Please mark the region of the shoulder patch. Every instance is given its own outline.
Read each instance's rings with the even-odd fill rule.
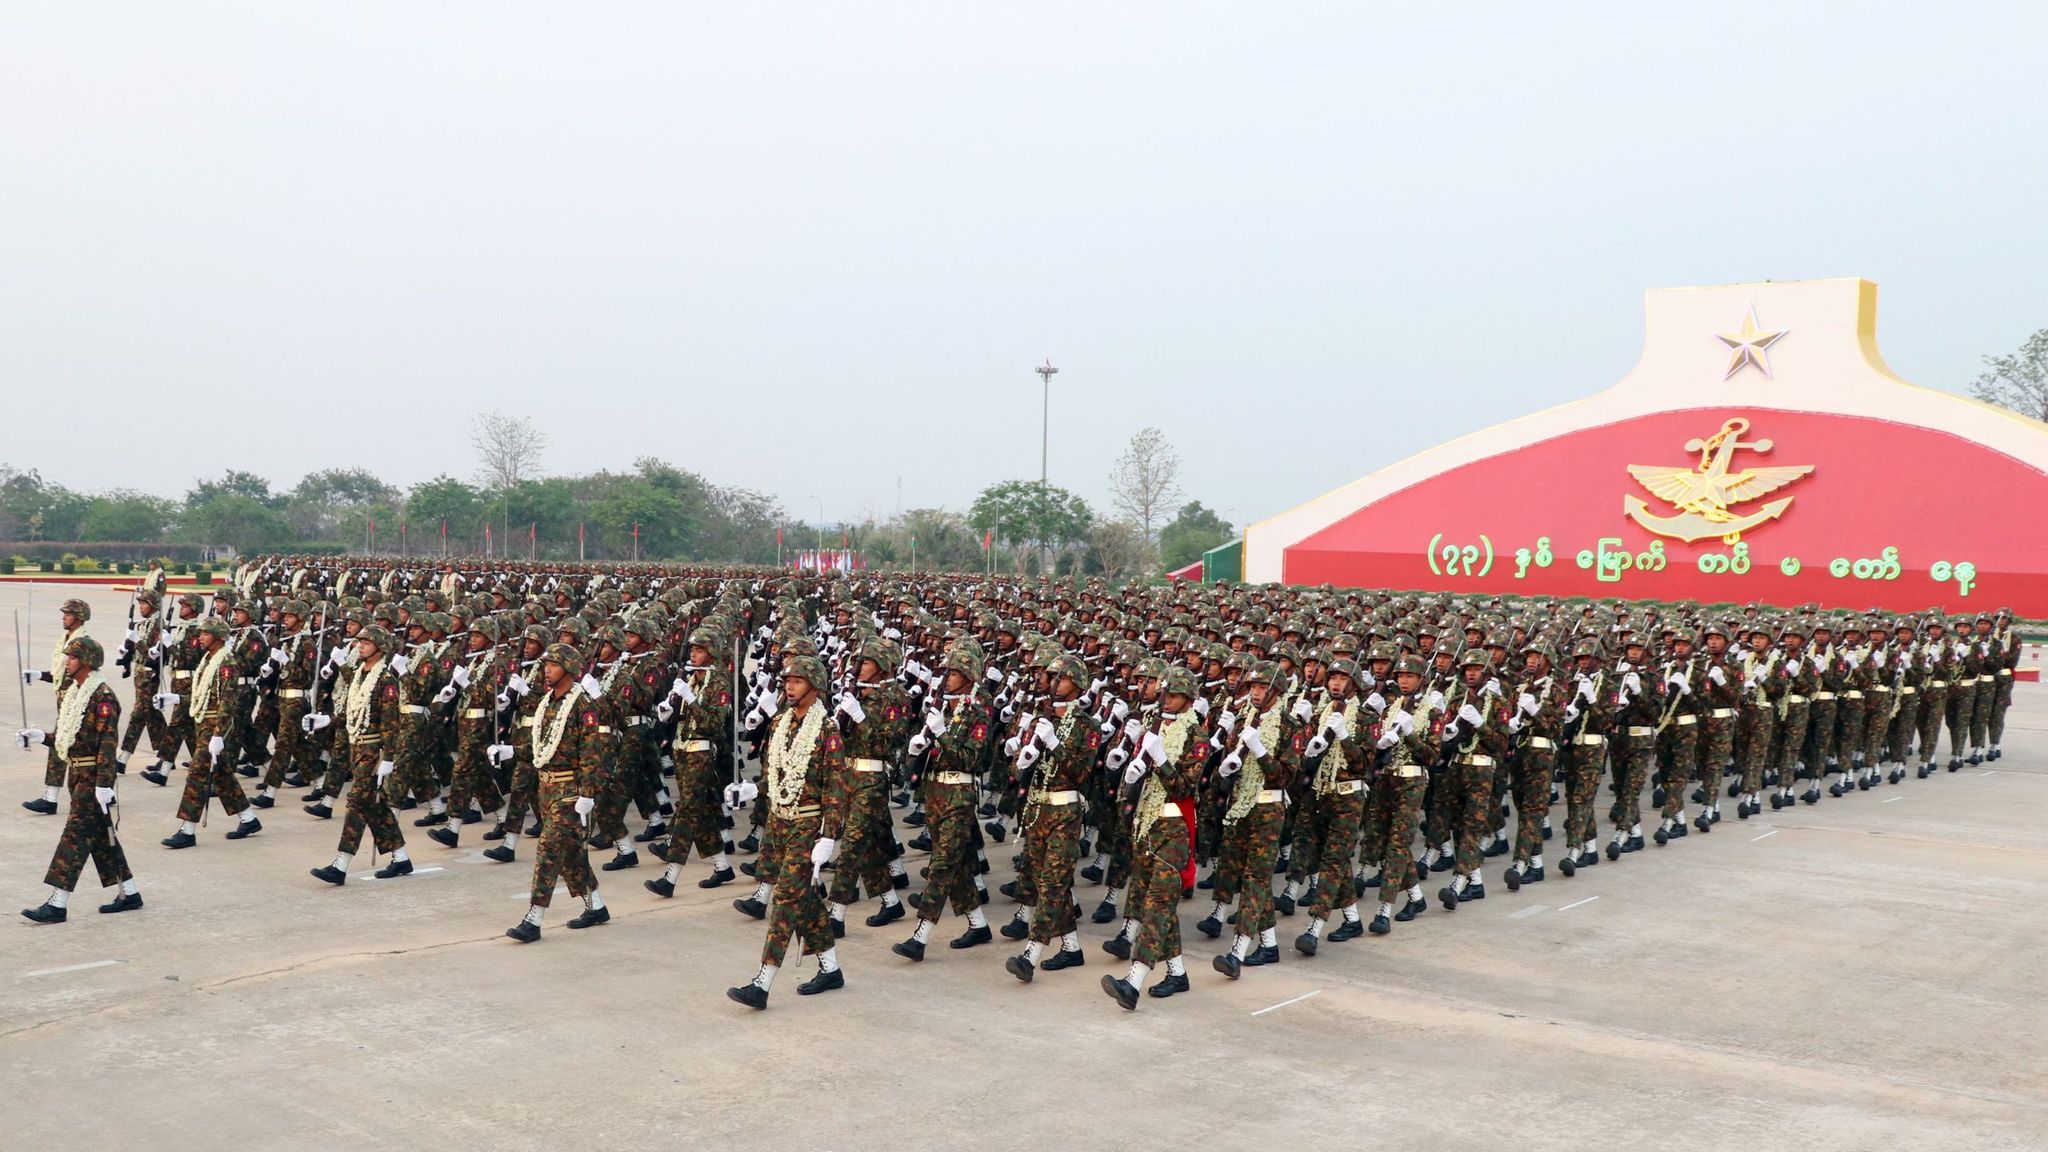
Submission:
[[[110,717],[117,711],[117,705],[110,701],[101,701],[96,707],[96,714],[101,717]]]
[[[657,680],[657,674],[653,671],[648,671],[643,678],[643,682],[649,685],[655,684]]]
[[[730,691],[722,691],[718,697],[718,705],[722,707],[730,706],[731,702],[731,695]]]
[[[983,721],[976,721],[970,729],[970,740],[981,741],[987,737],[988,729],[987,723]]]
[[[823,742],[825,750],[830,753],[839,753],[843,748],[843,740],[835,731],[826,735]]]
[[[597,712],[593,710],[587,710],[582,713],[582,724],[587,727],[598,727],[599,719]]]
[[[399,690],[397,684],[386,684],[383,690],[383,695],[388,699],[396,699],[399,695]]]

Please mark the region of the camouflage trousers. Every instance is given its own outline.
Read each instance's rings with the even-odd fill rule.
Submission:
[[[832,877],[829,899],[832,903],[851,904],[863,893],[875,898],[890,887],[887,865],[899,852],[888,807],[885,773],[850,770],[849,803],[838,851],[838,865]]]
[[[1947,714],[1951,758],[1964,757],[1973,725],[1977,684],[1969,681],[1958,681],[1950,687]]]
[[[1774,721],[1774,709],[1748,701],[1738,711],[1736,753],[1739,760],[1740,790],[1745,793],[1761,792],[1763,775],[1768,759],[1771,729]]]
[[[928,779],[925,784],[927,825],[932,840],[927,887],[918,905],[919,918],[936,923],[949,899],[956,915],[965,916],[981,905],[973,880],[978,866],[974,848],[976,830],[976,787],[972,784],[941,784]]]
[[[1481,840],[1495,827],[1497,810],[1493,802],[1494,765],[1472,763],[1480,757],[1461,757],[1440,777],[1439,790],[1448,793],[1449,823],[1448,834],[1454,838],[1457,873],[1468,876],[1477,876],[1483,863]]]
[[[663,859],[670,863],[686,864],[693,847],[700,857],[711,857],[724,848],[720,803],[723,781],[716,772],[716,752],[710,749],[682,752],[676,761],[674,814],[670,820],[670,833]],[[845,868],[846,852],[841,851],[841,868]]]
[[[2012,702],[2014,677],[2003,670],[1995,678],[1993,705],[1989,718],[1987,734],[1989,744],[2001,744],[2006,714]]]
[[[209,718],[197,728],[193,756],[176,815],[181,822],[200,822],[207,811],[209,800],[217,798],[226,815],[237,816],[250,805],[233,769],[232,750],[224,745],[221,756],[215,757],[207,750],[210,739],[226,727],[225,718]]]
[[[309,710],[308,699],[302,697],[279,699],[277,715],[275,747],[262,779],[263,786],[275,788],[281,786],[286,775],[295,772],[303,779],[310,779],[316,748],[313,739],[303,731],[302,722]]]
[[[137,750],[141,736],[146,729],[150,739],[152,748],[159,758],[165,758],[175,754],[169,747],[169,726],[161,712],[153,705],[152,700],[157,691],[157,677],[153,674],[136,677],[133,702],[120,746],[123,752],[131,754]]]
[[[1319,848],[1322,841],[1323,825],[1321,810],[1322,796],[1312,789],[1304,789],[1298,802],[1289,806],[1287,820],[1283,827],[1283,840],[1289,865],[1286,875],[1290,883],[1303,882],[1320,871],[1321,862]]]
[[[1706,803],[1711,806],[1718,804],[1723,771],[1732,761],[1734,747],[1736,717],[1718,717],[1709,712],[1701,720],[1701,741],[1696,774],[1706,793]]]
[[[1273,871],[1286,814],[1285,801],[1255,803],[1249,811],[1234,823],[1225,823],[1223,856],[1226,870],[1234,859],[1237,867],[1237,933],[1255,936],[1276,924],[1273,900]],[[1223,899],[1222,871],[1218,871],[1217,898]]]
[[[1831,700],[1814,700],[1808,706],[1808,724],[1801,758],[1809,768],[1809,774],[1818,777],[1825,774],[1830,760],[1837,758],[1837,732],[1839,697]]]
[[[1867,764],[1875,768],[1885,762],[1885,744],[1892,722],[1892,712],[1895,694],[1889,691],[1871,690],[1864,701],[1862,734],[1860,748]]]
[[[1979,677],[1972,715],[1972,721],[1969,731],[1969,743],[1973,748],[1986,746],[1991,717],[1995,708],[2000,679],[1990,673]]]
[[[404,846],[404,840],[384,788],[379,787],[376,774],[382,751],[381,746],[357,744],[350,751],[353,784],[348,793],[346,813],[337,851],[353,856],[358,850],[365,830],[370,832],[375,854],[389,853]],[[395,774],[385,782],[388,786],[395,778]]]
[[[1856,760],[1867,760],[1864,751],[1866,720],[1868,712],[1868,697],[1851,697],[1846,693],[1837,701],[1837,755],[1844,770],[1850,768]]]
[[[1574,851],[1594,838],[1597,833],[1594,810],[1606,746],[1603,742],[1596,744],[1570,744],[1560,753],[1564,758],[1565,791],[1567,804],[1566,836],[1568,849]]]
[[[1416,886],[1419,882],[1413,852],[1429,775],[1410,766],[1408,770],[1417,772],[1412,776],[1398,775],[1399,769],[1382,772],[1379,785],[1386,790],[1382,810],[1387,814],[1383,834],[1377,843],[1368,843],[1369,858],[1379,861],[1383,879],[1382,900],[1390,900],[1396,892]]]
[[[574,809],[575,796],[568,789],[551,787],[542,792],[539,808],[542,829],[537,848],[529,901],[537,907],[548,908],[558,880],[565,883],[571,895],[580,898],[596,890],[597,881],[590,866],[585,845],[586,829]]]
[[[1526,863],[1541,852],[1541,821],[1548,813],[1550,805],[1550,789],[1557,753],[1554,743],[1552,747],[1524,746],[1512,762],[1514,805],[1516,816],[1515,860]]]
[[[1919,695],[1919,713],[1917,719],[1917,736],[1919,756],[1923,764],[1932,763],[1936,758],[1942,726],[1946,717],[1949,688],[1923,688]]]
[[[1329,916],[1332,910],[1350,907],[1357,902],[1353,876],[1365,806],[1365,791],[1361,781],[1338,785],[1350,791],[1316,793],[1318,840],[1315,850],[1320,878],[1310,910],[1312,917],[1323,918]]]
[[[1076,929],[1073,913],[1073,887],[1082,831],[1082,819],[1079,803],[1058,806],[1027,803],[1024,838],[1024,860],[1017,877],[1017,898],[1021,904],[1034,907],[1029,939],[1047,944]]]
[[[396,768],[386,782],[386,791],[392,798],[401,800],[409,794],[423,803],[440,795],[440,787],[434,753],[438,738],[431,717],[408,715],[402,719],[402,738],[393,760]]]
[[[110,816],[100,808],[94,794],[94,777],[89,773],[75,774],[70,784],[70,805],[65,824],[44,880],[45,884],[65,892],[74,890],[87,858],[93,861],[102,887],[133,879],[124,852],[115,837]]]
[[[801,940],[803,954],[821,954],[835,945],[823,888],[811,881],[812,866],[810,858],[819,828],[816,819],[794,820],[771,815],[768,827],[780,849],[784,866],[774,884],[761,963],[782,966],[788,945],[794,937]]]
[[[1695,774],[1701,741],[1698,719],[1691,724],[1681,723],[1689,717],[1677,715],[1660,739],[1666,752],[1664,780],[1665,798],[1661,813],[1665,819],[1674,819],[1682,815],[1686,799],[1686,791]]]
[[[645,738],[646,727],[634,726],[621,729],[613,738],[613,757],[604,792],[598,799],[596,826],[603,835],[615,841],[621,840],[627,835],[625,815],[629,802],[644,820],[652,820],[658,810],[657,802],[660,774],[655,746]]]
[[[1190,857],[1189,835],[1183,820],[1164,815],[1135,842],[1127,914],[1137,924],[1131,957],[1137,962],[1152,967],[1182,953],[1178,908],[1182,887],[1182,873]]]
[[[1132,836],[1132,822],[1123,810],[1119,797],[1113,794],[1103,801],[1103,813],[1098,831],[1097,850],[1109,859],[1105,877],[1105,886],[1112,891],[1126,887],[1132,875],[1134,851]]]
[[[1897,764],[1904,765],[1913,752],[1913,746],[1918,727],[1920,698],[1917,690],[1910,692],[1901,689],[1897,694],[1897,709],[1887,726],[1887,739],[1890,759]]]
[[[503,802],[494,770],[487,753],[491,733],[487,720],[464,719],[459,722],[458,741],[452,768],[448,811],[457,814],[465,811],[473,804],[483,812],[495,812]]]
[[[531,760],[530,748],[520,748],[514,759],[510,789],[507,795],[505,813],[497,827],[500,832],[517,833],[522,831],[527,816],[536,810],[539,804],[537,771]]]
[[[1436,771],[1431,774],[1431,781],[1424,795],[1424,817],[1421,828],[1427,848],[1438,850],[1443,855],[1454,855],[1456,846],[1455,813],[1460,806],[1457,802],[1448,771]]]

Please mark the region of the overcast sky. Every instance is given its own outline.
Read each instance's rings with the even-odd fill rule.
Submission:
[[[311,468],[363,466],[400,485],[473,469],[464,429],[472,411],[498,407],[546,428],[549,472],[620,468],[647,454],[779,496],[793,514],[841,519],[908,506],[965,506],[986,483],[1038,475],[1041,361],[1054,361],[1050,478],[1102,504],[1110,461],[1135,429],[1156,424],[1183,453],[1185,490],[1239,523],[1274,513],[1437,441],[1612,384],[1637,356],[1645,288],[1860,274],[1881,283],[1881,343],[1893,368],[1919,384],[1957,388],[2048,321],[2047,7],[2039,4],[1258,4],[32,4],[15,0],[0,32],[0,460],[85,490],[127,485],[171,494],[233,466],[288,486]]]

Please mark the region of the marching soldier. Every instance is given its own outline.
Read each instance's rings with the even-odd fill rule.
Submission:
[[[871,927],[882,927],[906,915],[896,891],[908,887],[888,808],[887,785],[890,766],[905,742],[916,715],[906,692],[896,678],[901,662],[900,649],[889,639],[872,638],[862,642],[855,661],[853,685],[838,698],[834,709],[844,735],[848,772],[843,776],[845,828],[827,904],[835,938],[843,936],[846,908],[863,892],[882,901],[879,910],[865,921]]]
[[[74,639],[85,635],[84,625],[90,618],[90,605],[81,599],[65,599],[59,610],[62,630],[57,644],[50,654],[48,669],[23,668],[21,675],[24,683],[54,683],[59,707],[72,682],[64,675],[65,647]],[[43,793],[35,799],[23,802],[22,808],[38,814],[53,815],[58,811],[57,802],[65,780],[65,768],[61,759],[53,753],[47,760]]]
[[[1402,655],[1393,665],[1394,691],[1370,733],[1376,753],[1384,754],[1380,766],[1381,808],[1386,814],[1380,843],[1366,845],[1380,862],[1381,904],[1368,930],[1383,936],[1391,931],[1391,920],[1410,921],[1426,908],[1413,849],[1429,779],[1426,765],[1437,763],[1444,720],[1426,687],[1427,666],[1420,656]],[[1397,914],[1390,897],[1405,890],[1406,902]]]
[[[602,752],[601,713],[587,691],[590,679],[583,671],[582,653],[560,642],[547,647],[542,663],[543,687],[533,719],[533,759],[539,792],[538,812],[542,824],[527,914],[505,934],[523,944],[540,939],[542,921],[558,879],[567,884],[571,896],[583,898],[586,910],[567,923],[574,930],[607,923],[610,918],[583,846],[593,812]]]
[[[1003,929],[1007,939],[1030,938],[1023,953],[1006,961],[1006,969],[1020,981],[1030,983],[1038,969],[1051,971],[1083,965],[1072,893],[1082,834],[1082,786],[1095,767],[1101,735],[1082,700],[1082,687],[1090,681],[1087,667],[1079,657],[1062,654],[1051,667],[1051,698],[1042,715],[1036,716],[1015,760],[1017,778],[1025,783],[1020,829],[1025,848],[1015,891],[1021,906],[1014,920]],[[1049,961],[1043,954],[1056,940],[1059,946]]]
[[[346,884],[347,870],[367,828],[372,838],[373,853],[390,853],[390,862],[375,873],[380,880],[411,874],[413,870],[388,793],[404,731],[400,674],[391,667],[396,645],[389,631],[379,624],[361,629],[354,640],[356,668],[337,704],[342,756],[350,766],[348,809],[334,861],[330,865],[312,870],[312,876],[337,887]]]
[[[913,757],[932,752],[924,780],[926,812],[933,844],[927,888],[918,904],[918,925],[910,938],[893,946],[893,951],[909,960],[922,961],[929,937],[950,900],[955,912],[967,916],[968,930],[949,944],[956,949],[970,948],[994,939],[982,911],[975,848],[977,779],[982,771],[991,734],[992,705],[981,687],[982,661],[965,643],[956,643],[942,663],[942,683],[920,731],[910,739],[909,751]]]
[[[198,654],[186,707],[193,726],[193,756],[176,816],[180,823],[177,831],[161,843],[174,850],[195,846],[198,823],[204,819],[211,800],[218,798],[225,814],[239,818],[237,826],[226,834],[226,839],[243,839],[262,830],[234,771],[228,741],[232,738],[244,669],[237,663],[230,627],[218,618],[209,618],[196,628],[191,645]]]
[[[1151,969],[1164,962],[1168,973],[1146,993],[1159,1000],[1190,990],[1181,947],[1178,906],[1192,845],[1185,817],[1211,750],[1202,718],[1192,707],[1199,694],[1194,675],[1182,667],[1168,670],[1159,686],[1160,711],[1147,724],[1135,716],[1126,720],[1124,732],[1128,747],[1113,748],[1106,763],[1111,771],[1121,771],[1125,791],[1136,789],[1133,818],[1133,858],[1127,915],[1120,933],[1102,946],[1112,956],[1132,963],[1126,976],[1104,975],[1100,986],[1126,1010],[1137,1008],[1139,990]]]
[[[112,902],[100,906],[101,913],[119,913],[144,906],[112,822],[117,771],[116,748],[120,708],[116,695],[99,674],[104,652],[94,639],[80,635],[64,643],[62,663],[52,662],[64,682],[54,733],[30,727],[17,733],[25,747],[45,743],[65,769],[71,803],[65,826],[44,881],[52,890],[44,904],[22,911],[28,920],[42,925],[66,921],[68,900],[88,857],[93,861],[103,888],[118,884],[121,890]]]

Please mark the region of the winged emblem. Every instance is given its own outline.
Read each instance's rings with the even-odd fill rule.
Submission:
[[[1769,502],[1750,515],[1739,516],[1730,508],[1759,499],[1814,472],[1813,466],[1766,466],[1730,471],[1736,451],[1743,448],[1762,455],[1774,448],[1772,440],[1743,441],[1739,438],[1751,427],[1747,418],[1729,418],[1714,436],[1689,440],[1683,448],[1698,455],[1697,463],[1689,466],[1629,465],[1626,470],[1654,497],[1673,506],[1678,515],[1652,515],[1646,502],[1634,495],[1625,496],[1624,513],[1651,532],[1691,542],[1717,536],[1734,543],[1743,532],[1783,514],[1793,500],[1789,497]]]

